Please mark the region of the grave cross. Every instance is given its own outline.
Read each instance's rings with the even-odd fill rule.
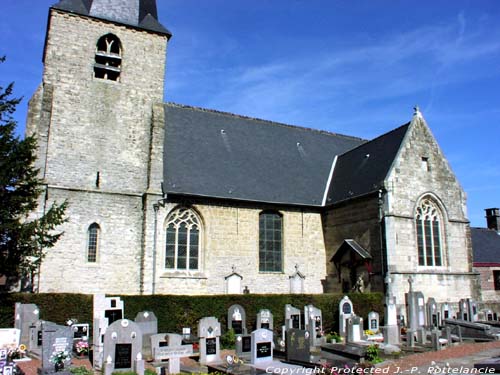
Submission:
[[[412,293],[413,291],[413,284],[414,280],[412,276],[410,275],[409,279],[408,277],[409,289],[409,293]]]

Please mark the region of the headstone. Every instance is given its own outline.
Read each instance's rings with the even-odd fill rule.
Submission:
[[[467,321],[471,321],[468,306],[468,304],[466,299],[461,299],[459,302],[459,306],[458,319],[464,320]]]
[[[376,333],[377,332],[379,331],[379,313],[372,311],[368,314],[368,329]]]
[[[236,354],[239,358],[251,360],[252,336],[250,335],[239,335],[236,337],[235,350]]]
[[[273,314],[267,309],[261,309],[257,315],[256,324],[256,329],[268,329],[272,331],[273,329]]]
[[[309,330],[311,340],[311,344],[316,347],[320,346],[325,343],[323,328],[322,314],[321,310],[312,305],[308,305],[304,307],[304,314],[306,327],[305,327],[308,332]]]
[[[104,375],[110,375],[114,372],[123,372],[134,371],[140,375],[144,374],[144,361],[142,358],[142,333],[139,326],[133,321],[126,319],[121,319],[114,322],[107,327],[104,337],[104,346],[103,351],[105,360],[104,371]]]
[[[28,348],[30,337],[30,327],[34,325],[39,319],[39,315],[40,311],[37,305],[33,304],[27,304],[15,303],[15,321],[14,328],[19,329],[20,331],[20,344],[25,344]]]
[[[440,326],[444,325],[442,321],[445,319],[451,319],[453,315],[453,312],[451,307],[449,303],[442,303],[440,307],[440,313],[439,326]]]
[[[348,296],[344,296],[340,302],[339,305],[339,332],[340,336],[345,337],[346,335],[346,330],[347,320],[353,316],[355,315],[353,308],[353,305],[351,301]]]
[[[398,319],[398,315],[396,303],[396,299],[392,292],[392,280],[391,275],[392,274],[388,273],[385,279],[385,284],[387,284],[385,302],[385,314],[384,339],[384,343],[391,346],[400,344],[400,326],[398,325],[404,326],[404,316],[400,314],[402,320]]]
[[[124,313],[124,304],[119,297],[107,297],[103,294],[95,294],[93,300],[93,365],[95,369],[101,369],[104,361],[104,337],[107,327],[115,321],[123,319]]]
[[[20,344],[20,330],[16,328],[12,328],[14,329],[0,329],[0,349],[5,349],[10,350],[18,348]]]
[[[69,363],[73,345],[73,332],[71,327],[58,325],[51,322],[42,322],[42,366],[39,372],[43,374],[51,374],[55,372],[54,358],[59,355],[63,355],[65,357],[64,362]]]
[[[296,329],[289,329],[286,333],[286,360],[289,362],[310,363],[310,355],[311,339],[309,331]]]
[[[478,311],[479,313],[478,305],[476,301],[472,299],[467,299],[468,303],[471,320],[473,322],[475,322],[479,320]]]
[[[251,332],[252,341],[251,360],[252,365],[269,362],[272,362],[273,358],[273,351],[272,347],[273,343],[273,332],[266,329],[261,329]]]
[[[423,293],[419,291],[411,291],[405,294],[406,299],[406,303],[408,316],[408,324],[409,328],[415,331],[425,326],[426,323],[425,318],[425,302]]]
[[[301,329],[302,326],[301,321],[301,310],[289,304],[285,304],[285,325],[286,329],[294,328],[295,329]]]
[[[51,324],[51,322],[46,322],[39,320],[32,325],[29,329],[30,334],[29,338],[29,342],[27,346],[28,350],[36,354],[36,355],[40,355],[40,350],[41,352],[43,338],[42,335],[42,329],[44,324]]]
[[[295,267],[296,270],[294,274],[293,274],[289,277],[290,283],[290,294],[300,294],[304,293],[304,285],[305,275],[300,272],[298,264]]]
[[[438,311],[438,307],[436,302],[434,298],[428,298],[428,300],[426,304],[427,314],[427,321],[426,326],[430,329],[436,328],[439,326]]]
[[[236,335],[243,334],[247,334],[246,325],[246,315],[245,311],[243,307],[237,304],[236,304],[229,307],[227,317],[228,326],[228,330],[233,329]]]
[[[353,316],[348,319],[347,320],[347,325],[346,329],[347,331],[346,338],[346,342],[349,343],[353,343],[360,342],[362,339],[363,325],[363,319],[358,316]]]
[[[83,323],[79,324],[72,324],[71,326],[73,333],[73,339],[76,340],[82,340],[87,341],[89,336],[89,324]]]
[[[177,334],[158,334],[154,335],[151,335],[151,345],[153,356],[155,362],[164,362],[168,361],[168,374],[175,374],[180,373],[180,358],[192,356],[193,354],[193,345],[182,345],[182,336]],[[162,366],[155,365],[155,367],[159,367],[161,370]]]
[[[220,356],[220,337],[221,331],[220,324],[215,317],[205,317],[200,320],[198,324],[198,329],[200,357],[199,363],[205,365],[212,363],[218,363],[221,361]]]
[[[150,343],[151,344],[150,336],[158,333],[158,327],[157,318],[153,312],[149,311],[142,311],[137,314],[134,320],[139,327],[143,335],[142,340],[143,347],[142,350],[142,354],[146,357],[152,355]]]

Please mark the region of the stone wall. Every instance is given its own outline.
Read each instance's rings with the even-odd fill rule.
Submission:
[[[455,302],[462,298],[477,298],[476,274],[472,272],[472,256],[469,224],[466,213],[466,197],[462,189],[424,120],[419,116],[415,116],[409,128],[396,160],[385,183],[386,189],[384,212],[386,227],[388,267],[393,275],[396,297],[399,304],[404,303],[404,293],[408,291],[407,279],[411,274],[415,280],[414,289],[424,292],[425,297],[434,297],[437,302]],[[417,206],[423,197],[430,197],[439,208],[441,216],[441,227],[443,266],[439,267],[419,266],[415,218]]]

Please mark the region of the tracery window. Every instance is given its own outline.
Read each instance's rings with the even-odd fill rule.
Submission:
[[[440,211],[431,199],[426,198],[421,201],[417,209],[416,218],[415,218],[417,234],[418,254],[418,262],[419,266],[443,266],[442,253],[442,241],[441,232]]]
[[[171,213],[167,219],[166,230],[165,268],[172,270],[199,270],[200,266],[200,249],[201,240],[200,235],[201,227],[200,220],[193,210],[186,208],[178,208]]]
[[[87,254],[87,262],[91,263],[95,263],[97,260],[98,244],[99,240],[100,228],[98,224],[94,223],[89,226],[88,231]]]
[[[121,44],[119,38],[112,34],[108,34],[101,37],[98,41],[96,47],[94,70],[94,77],[109,80],[118,81],[120,77],[122,57],[121,56]]]
[[[259,219],[259,272],[282,272],[282,234],[283,230],[282,219],[282,215],[276,212],[268,211],[260,212]]]

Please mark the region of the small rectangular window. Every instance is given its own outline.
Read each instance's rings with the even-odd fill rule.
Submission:
[[[422,157],[422,159],[421,166],[423,171],[429,172],[430,170],[429,158],[427,157]]]

